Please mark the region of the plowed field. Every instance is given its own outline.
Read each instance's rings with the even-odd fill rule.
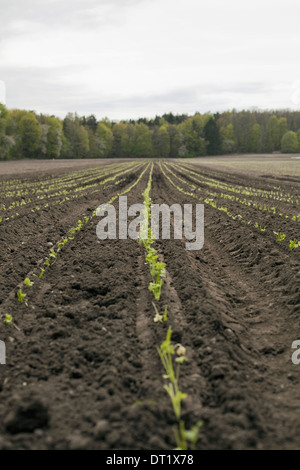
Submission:
[[[168,305],[168,322],[154,322],[153,295],[148,288],[151,277],[145,258],[145,247],[136,240],[98,240],[96,233],[97,217],[94,210],[101,204],[111,202],[119,213],[118,195],[127,195],[129,205],[144,202],[143,194],[148,183],[152,162],[141,160],[124,162],[111,160],[85,168],[48,169],[17,176],[3,175],[0,180],[0,339],[6,343],[6,365],[0,365],[0,449],[172,449],[176,447],[173,428],[179,424],[164,386],[163,367],[156,348],[166,339],[168,327],[172,326],[172,341],[185,346],[188,360],[180,368],[180,389],[188,395],[182,402],[181,418],[187,429],[202,420],[195,449],[300,449],[300,366],[292,363],[292,343],[300,338],[300,247],[295,247],[300,239],[300,177],[260,176],[236,170],[202,167],[189,162],[154,161],[150,196],[153,203],[204,204],[205,245],[198,251],[186,251],[185,240],[156,240],[154,244],[159,260],[165,263],[166,273],[160,299],[156,304],[160,310]],[[26,278],[33,282],[32,286],[23,285]],[[16,294],[26,294],[21,303]],[[10,314],[12,318],[9,325],[4,322]]]

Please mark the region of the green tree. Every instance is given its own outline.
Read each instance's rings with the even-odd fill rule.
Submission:
[[[0,133],[0,159],[9,159],[10,157],[10,151],[15,145],[15,139],[13,136],[9,136],[4,134],[2,136]]]
[[[261,152],[262,146],[262,139],[261,141],[262,135],[261,126],[257,123],[256,122],[253,126],[252,130],[251,143],[251,151],[257,153]]]
[[[45,123],[48,127],[46,150],[47,157],[53,159],[59,158],[61,156],[62,146],[62,138],[63,126],[62,121],[58,118],[51,116],[45,116]]]
[[[279,133],[280,143],[283,136],[287,131],[288,130],[287,121],[286,117],[281,117],[278,121]]]
[[[211,117],[207,122],[204,127],[204,132],[205,140],[208,142],[207,147],[207,154],[210,155],[216,155],[220,153],[221,151],[221,138],[219,129],[216,123],[214,118]]]
[[[206,146],[207,144],[204,137],[204,124],[205,117],[198,115],[190,118],[178,125],[178,129],[180,133],[183,137],[181,140],[181,145],[178,151],[179,156],[191,156],[206,155]]]
[[[39,148],[41,136],[42,136],[42,130],[41,126],[36,117],[34,113],[28,111],[21,119],[19,125],[19,133],[21,141],[22,156],[26,158],[32,158],[37,156],[37,152]]]
[[[49,128],[50,127],[46,124],[41,124],[41,131],[42,131],[40,140],[38,152],[40,157],[42,158],[46,158],[47,154],[47,140]]]
[[[114,125],[112,130],[113,134],[113,155],[119,158],[126,157],[130,156],[133,148],[134,130],[133,132],[134,127],[132,124],[128,124],[124,122],[121,122]]]
[[[178,130],[177,126],[173,125],[168,125],[167,130],[169,134],[170,146],[170,150],[169,155],[171,158],[175,158],[179,156],[179,150],[181,146],[184,139],[183,135]]]
[[[249,111],[243,110],[240,112],[236,112],[234,109],[231,113],[231,121],[234,125],[235,137],[237,144],[237,151],[242,153],[251,152],[251,141],[253,125],[255,124],[255,115]]]
[[[91,158],[99,158],[103,157],[104,152],[105,148],[103,141],[100,138],[96,132],[95,134],[91,128],[86,128],[87,132],[88,132],[89,144],[89,148],[88,157]]]
[[[106,119],[98,123],[97,128],[96,134],[100,141],[101,150],[99,156],[104,157],[108,157],[110,154],[112,149],[113,141],[113,133],[111,129],[111,123]]]
[[[1,103],[0,104],[0,119],[6,119],[8,116],[8,111],[5,105]]]
[[[93,114],[87,117],[83,116],[81,119],[81,124],[92,131],[94,133],[96,132],[97,128],[97,120],[96,118]]]
[[[132,156],[134,148],[135,130],[134,124],[128,123],[126,125],[126,132],[123,134],[122,139],[122,156],[127,157],[127,158]]]
[[[279,125],[277,117],[273,115],[269,118],[268,129],[269,133],[270,149],[272,151],[276,151],[280,149],[280,136]]]
[[[291,131],[287,131],[282,138],[281,143],[281,151],[284,153],[293,153],[297,152],[299,148],[299,144],[298,140],[297,135],[295,132]]]
[[[236,151],[237,144],[235,138],[234,131],[234,127],[232,123],[230,123],[225,127],[221,127],[220,129],[220,133],[222,142],[221,147],[222,153],[229,154],[227,153],[232,153]]]
[[[88,132],[85,127],[80,124],[80,119],[77,114],[68,113],[63,122],[63,127],[64,133],[66,140],[66,144],[64,150],[66,158],[85,158],[88,156],[89,148],[89,139]]]
[[[133,157],[149,157],[153,156],[153,152],[151,136],[151,132],[147,126],[143,122],[134,126],[134,138]]]
[[[10,144],[9,154],[4,158],[23,158],[24,156],[22,153],[22,145],[20,131],[20,122],[22,118],[28,114],[28,112],[24,110],[12,109],[14,110],[8,110],[8,114],[6,118],[6,136],[10,137],[11,146]]]
[[[6,131],[8,122],[8,115],[9,115],[8,111],[4,105],[0,103],[0,159],[9,159],[10,155],[9,154],[10,150],[15,144],[15,140],[13,136],[6,135]]]
[[[166,158],[169,156],[170,150],[170,136],[168,132],[167,127],[163,125],[158,128],[158,127],[155,128],[152,135],[152,143],[154,156],[160,158]]]
[[[24,110],[13,109],[8,111],[7,121],[7,125],[6,130],[8,135],[12,135],[17,136],[19,137],[19,133],[20,123],[21,119],[28,114],[28,112]]]

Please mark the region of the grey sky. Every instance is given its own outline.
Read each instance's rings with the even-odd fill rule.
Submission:
[[[63,117],[69,111],[87,115],[93,113],[99,118],[106,116],[112,119],[122,119],[153,116],[171,111],[176,114],[248,108],[287,108],[296,109],[300,107],[299,15],[300,11],[299,0],[225,0],[0,0],[1,27],[0,36],[0,101],[4,101],[4,83],[6,88],[6,103],[8,107],[30,109]]]

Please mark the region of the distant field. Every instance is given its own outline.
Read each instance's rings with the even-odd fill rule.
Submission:
[[[105,159],[61,159],[51,160],[47,159],[41,160],[30,159],[26,160],[0,161],[0,177],[12,175],[19,176],[26,174],[32,174],[38,172],[43,172],[59,173],[74,170],[74,171],[83,169],[92,168],[98,166],[98,167],[111,162],[111,160]],[[115,163],[119,162],[119,159],[112,159]],[[120,161],[125,162],[125,158]]]
[[[219,170],[227,171],[231,169],[233,173],[243,172],[263,175],[300,176],[300,154],[286,155],[263,154],[265,155],[250,154],[248,155],[233,155],[225,156],[203,157],[188,159],[176,159],[173,161],[189,162],[198,165],[212,167]],[[125,162],[127,159],[69,159],[47,160],[35,160],[4,161],[0,161],[0,178],[11,175],[18,176],[28,174],[51,172],[52,174],[91,168],[104,165],[110,162],[117,163]],[[131,159],[131,161],[135,160],[139,161],[141,159]]]
[[[212,157],[204,157],[188,160],[192,162],[201,165],[218,167],[219,170],[231,168],[234,172],[239,171],[253,172],[265,175],[277,175],[300,176],[300,154],[286,155],[273,155],[275,154],[261,155],[254,154],[252,155],[224,156]]]

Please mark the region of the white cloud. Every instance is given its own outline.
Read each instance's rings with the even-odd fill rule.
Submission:
[[[299,31],[298,24],[299,0],[253,0],[249,2],[234,0],[117,0],[47,0],[43,2],[36,0],[11,0],[7,2],[0,0],[4,27],[0,36],[0,78],[5,80],[7,88],[7,106],[25,108],[62,115],[72,110],[87,114],[96,113],[98,117],[107,115],[113,119],[155,115],[170,111],[190,113],[257,106],[261,108],[295,107],[293,84],[300,79],[300,64],[298,60]]]

